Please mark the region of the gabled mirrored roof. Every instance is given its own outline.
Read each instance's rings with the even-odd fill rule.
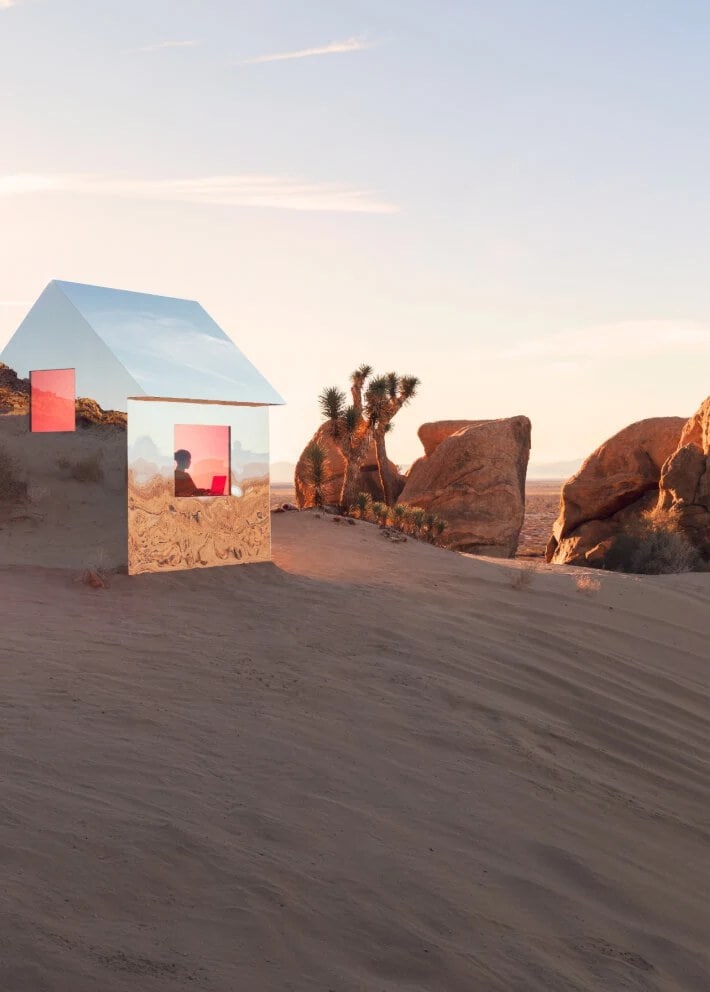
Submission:
[[[147,396],[156,397],[273,405],[285,402],[250,361],[197,302],[55,280],[51,285],[59,289],[121,363]]]

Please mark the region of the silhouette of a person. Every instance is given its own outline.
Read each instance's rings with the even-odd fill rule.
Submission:
[[[199,496],[207,494],[208,490],[197,488],[194,482],[188,471],[191,464],[191,452],[185,449],[180,449],[174,452],[174,459],[176,463],[175,474],[175,497]]]

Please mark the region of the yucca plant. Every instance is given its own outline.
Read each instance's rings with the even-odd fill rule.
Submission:
[[[400,505],[403,507],[404,513],[402,523],[402,529],[409,533],[413,533],[413,518],[415,510],[411,505],[406,503]]]
[[[378,501],[372,503],[372,512],[375,519],[381,526],[385,526],[387,521],[388,511],[387,505],[382,502]]]
[[[361,520],[366,520],[372,504],[371,496],[365,492],[359,492],[356,498],[352,508]]]
[[[444,533],[448,527],[448,522],[439,516],[435,518],[434,528],[436,539],[440,542]]]
[[[406,507],[402,504],[395,504],[391,509],[390,515],[392,523],[397,529],[402,530],[406,514]]]
[[[338,436],[340,428],[340,419],[343,415],[345,408],[345,394],[335,386],[324,388],[318,399],[320,410],[324,418],[332,422],[332,432],[334,438]]]
[[[314,505],[319,508],[323,506],[324,500],[323,488],[327,480],[327,471],[326,466],[327,454],[324,448],[317,442],[312,442],[305,451],[306,473],[306,480],[312,488]]]
[[[434,535],[434,529],[436,517],[433,512],[430,511],[425,513],[424,524],[426,531],[427,540],[433,543]]]
[[[421,536],[422,529],[425,521],[425,510],[421,508],[417,507],[413,509],[412,521],[414,532],[417,537]]]

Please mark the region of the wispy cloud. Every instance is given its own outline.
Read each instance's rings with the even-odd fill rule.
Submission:
[[[205,177],[190,179],[124,179],[92,174],[25,174],[0,175],[0,196],[18,196],[31,194],[62,193],[192,203],[220,206],[276,208],[289,210],[389,214],[397,212],[397,206],[380,199],[370,191],[336,183],[310,183],[276,176],[251,174]]]
[[[498,353],[498,358],[561,363],[579,363],[617,359],[633,359],[674,355],[710,354],[710,324],[688,320],[651,319],[619,322],[578,328],[565,332],[546,335],[516,344]]]
[[[352,38],[342,41],[335,41],[323,46],[304,49],[294,51],[262,55],[241,60],[238,64],[243,65],[249,65],[288,60],[308,58],[326,55],[347,53],[369,49],[373,46],[361,38]]]
[[[197,47],[199,43],[197,40],[167,40],[141,47],[133,50],[137,52],[153,52],[167,49]]]

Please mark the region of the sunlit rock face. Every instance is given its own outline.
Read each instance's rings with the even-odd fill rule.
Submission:
[[[455,550],[498,557],[514,557],[525,514],[525,483],[531,438],[531,423],[524,415],[505,419],[478,421],[442,421],[422,425],[418,433],[427,454],[413,464],[398,502],[420,507],[448,521],[444,539],[447,546]]]
[[[629,426],[604,443],[584,463],[580,471],[563,486],[559,515],[554,525],[546,555],[548,562],[609,568],[624,557],[619,551],[622,544],[633,540],[639,524],[650,513],[655,513],[655,527],[680,532],[702,559],[710,560],[710,401],[709,397],[690,419],[674,417],[648,419]]]

